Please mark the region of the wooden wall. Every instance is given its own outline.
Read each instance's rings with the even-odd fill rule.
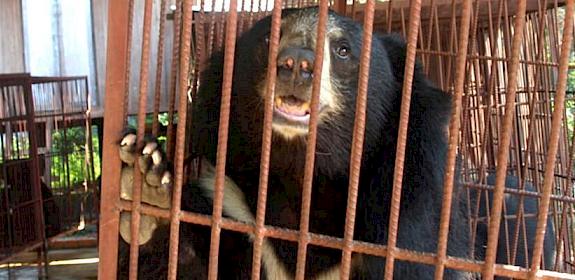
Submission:
[[[92,6],[95,53],[99,104],[104,105],[106,71],[107,63],[106,59],[107,51],[107,25],[108,4],[111,0],[92,0]],[[137,113],[138,100],[139,90],[141,51],[144,5],[145,1],[134,1],[133,35],[131,45],[129,97],[129,113],[133,114]],[[153,0],[153,8],[152,27],[150,41],[150,64],[148,80],[148,112],[153,112],[153,107],[152,102],[155,90],[156,68],[158,52],[159,21],[160,19],[160,0]],[[165,25],[164,56],[162,67],[161,96],[161,111],[167,110],[168,100],[168,83],[171,60],[173,33],[173,20],[168,20]],[[98,116],[102,116],[102,111],[95,108],[93,115]],[[170,3],[174,1],[166,1]]]
[[[96,72],[97,96],[96,95],[98,105],[93,111],[93,116],[103,116],[103,110],[105,86],[106,55],[107,35],[107,28],[108,0],[91,0],[92,14],[92,22],[94,45],[94,51]]]
[[[8,73],[23,72],[25,71],[24,48],[23,38],[22,13],[20,0],[0,0],[0,73]]]

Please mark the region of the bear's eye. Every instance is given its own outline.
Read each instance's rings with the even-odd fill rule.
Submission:
[[[335,51],[338,57],[345,59],[349,57],[351,51],[349,46],[345,44],[339,45],[341,46],[336,47]]]

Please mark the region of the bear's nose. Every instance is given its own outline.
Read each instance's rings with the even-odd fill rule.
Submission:
[[[293,83],[293,86],[298,86],[311,83],[313,75],[314,52],[312,50],[301,48],[290,47],[282,50],[278,55],[278,77],[281,82]]]

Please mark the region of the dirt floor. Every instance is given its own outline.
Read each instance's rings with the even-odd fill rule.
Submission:
[[[48,268],[48,277],[40,279],[75,280],[86,280],[97,279],[98,259],[98,252],[96,247],[89,248],[67,249],[61,249],[49,250],[48,255],[48,260],[50,264]],[[0,279],[4,279],[8,280],[15,279],[38,279],[38,267],[34,263],[36,260],[36,253],[32,252],[23,254],[13,261],[13,267],[7,268],[6,265],[0,266]]]

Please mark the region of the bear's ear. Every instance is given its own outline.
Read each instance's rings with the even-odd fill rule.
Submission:
[[[396,33],[388,33],[390,34],[380,35],[379,39],[385,49],[393,71],[395,77],[398,82],[401,83],[403,82],[404,73],[407,48],[407,44],[400,34]],[[423,71],[420,61],[416,59],[414,73],[414,77],[420,77]]]

